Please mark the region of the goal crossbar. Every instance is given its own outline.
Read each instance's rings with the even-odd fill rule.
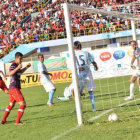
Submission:
[[[122,7],[125,6],[123,7],[127,6],[125,7],[129,6],[138,5],[140,4],[140,0],[137,1],[125,4],[117,5],[114,7]],[[114,6],[108,6],[105,8],[109,8]]]
[[[68,4],[68,8],[69,6],[70,10],[83,11],[91,13],[101,14],[106,16],[115,17],[123,19],[138,20],[140,20],[140,18],[136,17],[138,16],[136,15],[125,13],[120,12],[116,11],[107,11],[102,9],[92,8],[87,7],[79,6],[72,4]]]

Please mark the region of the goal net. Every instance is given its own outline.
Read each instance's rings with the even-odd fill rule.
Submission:
[[[64,4],[64,13],[66,26],[68,46],[70,55],[69,62],[69,66],[72,70],[73,81],[75,90],[75,100],[77,112],[78,124],[81,125],[83,121],[83,117],[87,121],[93,121],[97,122],[102,120],[107,122],[109,114],[114,113],[118,114],[121,121],[125,121],[134,118],[138,118],[140,115],[140,88],[135,81],[135,95],[133,100],[123,100],[130,95],[130,84],[129,80],[131,76],[134,72],[131,68],[131,62],[133,51],[130,43],[132,40],[136,40],[140,46],[139,35],[139,27],[140,21],[139,14],[140,16],[139,7],[139,1],[130,4],[126,4],[113,7],[111,6],[107,6],[101,9],[97,9],[92,7],[88,7],[78,6],[70,4]],[[92,112],[92,107],[89,94],[85,85],[83,91],[86,96],[84,97],[80,97],[80,92],[78,87],[82,84],[78,82],[78,78],[76,64],[74,46],[74,41],[79,41],[82,45],[82,49],[89,52],[97,64],[99,69],[97,71],[93,65],[88,65],[92,73],[96,87],[94,91],[95,103],[96,111]],[[78,28],[79,30],[74,31],[75,28]],[[85,80],[81,82],[85,84]]]

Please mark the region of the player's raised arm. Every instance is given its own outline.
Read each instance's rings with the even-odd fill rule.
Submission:
[[[28,65],[21,70],[21,74],[25,72],[31,65],[31,63],[28,64]]]
[[[7,75],[11,76],[15,74],[21,67],[22,69],[22,64],[20,64],[16,67],[13,65],[11,65],[10,69]]]

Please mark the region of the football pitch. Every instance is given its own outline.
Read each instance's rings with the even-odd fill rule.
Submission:
[[[85,90],[86,97],[81,97],[82,101],[82,106],[84,122],[84,125],[80,127],[77,127],[77,118],[76,114],[71,113],[75,108],[75,104],[72,98],[67,101],[63,101],[57,100],[56,96],[63,96],[63,92],[65,87],[71,83],[56,84],[57,90],[54,96],[55,107],[50,107],[46,105],[48,99],[48,95],[42,86],[26,88],[22,89],[22,92],[25,98],[27,105],[25,112],[22,118],[22,122],[27,123],[23,126],[15,126],[14,123],[15,122],[19,105],[17,103],[8,118],[8,124],[0,126],[0,140],[54,140],[56,139],[61,140],[133,140],[140,140],[140,95],[137,85],[135,92],[135,100],[127,101],[123,101],[124,97],[129,95],[129,76],[125,76],[127,77],[109,78],[110,79],[95,80],[96,85],[95,96],[95,104],[97,111],[92,113],[91,108],[90,100]],[[0,119],[2,119],[5,109],[9,102],[9,96],[0,91]],[[117,113],[121,119],[115,122],[108,122],[108,115],[114,112]]]

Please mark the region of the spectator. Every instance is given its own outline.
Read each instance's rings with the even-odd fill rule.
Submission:
[[[61,38],[65,37],[65,29],[64,14],[63,10],[62,5],[66,0],[56,0],[55,2],[49,1],[49,3],[45,4],[47,1],[43,0],[43,2],[38,0],[1,0],[0,9],[0,46],[5,46],[4,51],[9,51],[11,47],[16,47],[15,44],[20,44],[27,43],[44,40],[55,39]],[[119,29],[124,30],[130,29],[129,21],[115,19],[107,16],[106,17],[99,14],[98,15],[87,12],[82,12],[72,11],[71,13],[73,34],[76,36],[80,35],[106,32],[115,31]],[[88,0],[90,1],[84,0],[70,0],[67,2],[82,6],[86,6],[91,8],[106,9],[110,11],[117,11],[125,13],[130,13],[138,15],[140,10],[138,5],[130,6],[129,4],[126,6],[120,4],[132,2],[136,0],[122,0],[124,1],[117,0],[118,5],[115,0]],[[32,13],[31,21],[20,24],[18,24],[30,14]],[[140,22],[137,22],[137,27],[140,27]]]

